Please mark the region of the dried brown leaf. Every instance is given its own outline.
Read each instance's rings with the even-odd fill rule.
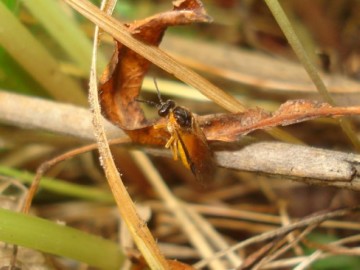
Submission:
[[[258,108],[250,109],[243,113],[212,115],[199,117],[199,122],[208,140],[228,141],[229,142],[237,140],[240,135],[245,135],[256,130],[269,128],[279,126],[284,126],[293,124],[322,117],[336,117],[350,115],[356,115],[360,113],[360,107],[333,107],[327,103],[308,100],[290,100],[281,105],[278,110],[273,113],[270,113]]]

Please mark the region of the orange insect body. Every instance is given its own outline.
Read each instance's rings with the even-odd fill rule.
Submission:
[[[210,149],[205,136],[198,124],[193,114],[187,109],[180,106],[176,106],[175,102],[169,99],[165,102],[161,102],[158,114],[163,117],[166,117],[167,121],[166,125],[162,124],[155,126],[155,128],[165,128],[170,134],[170,138],[165,145],[166,148],[170,148],[173,154],[173,158],[177,160],[179,156],[181,160],[186,168],[190,169],[198,180],[202,181],[209,180],[213,177],[213,173],[215,168],[211,149]]]

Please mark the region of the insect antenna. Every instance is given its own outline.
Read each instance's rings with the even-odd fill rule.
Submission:
[[[144,100],[136,98],[135,100],[138,102],[144,103],[155,107],[157,108],[161,105],[157,103],[149,100]]]
[[[138,98],[134,99],[138,102],[144,103],[155,107],[158,108],[165,103],[162,98],[161,95],[160,91],[159,90],[156,78],[154,77],[153,79],[155,87],[157,91],[157,95],[159,100],[159,103],[154,102],[149,100],[143,100]]]
[[[157,95],[160,102],[160,104],[164,104],[164,101],[162,99],[161,94],[158,87],[157,80],[155,77],[153,79],[155,87],[157,91]]]

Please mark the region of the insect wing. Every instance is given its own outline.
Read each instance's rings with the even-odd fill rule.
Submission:
[[[184,128],[178,127],[176,131],[178,135],[179,140],[178,145],[178,149],[180,157],[186,167],[190,168],[193,173],[198,180],[202,182],[208,181],[212,179],[215,167],[212,152],[208,144],[205,136],[195,120],[193,119],[191,128]]]

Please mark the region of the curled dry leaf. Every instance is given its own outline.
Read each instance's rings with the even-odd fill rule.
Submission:
[[[199,117],[199,123],[206,136],[207,140],[222,141],[230,142],[233,141],[238,140],[240,135],[245,135],[256,130],[269,128],[277,126],[284,126],[322,117],[334,117],[350,115],[356,115],[360,114],[360,107],[333,107],[327,103],[308,100],[290,100],[281,105],[278,110],[273,113],[270,113],[258,108],[250,109],[243,113],[227,114],[211,115]]]

